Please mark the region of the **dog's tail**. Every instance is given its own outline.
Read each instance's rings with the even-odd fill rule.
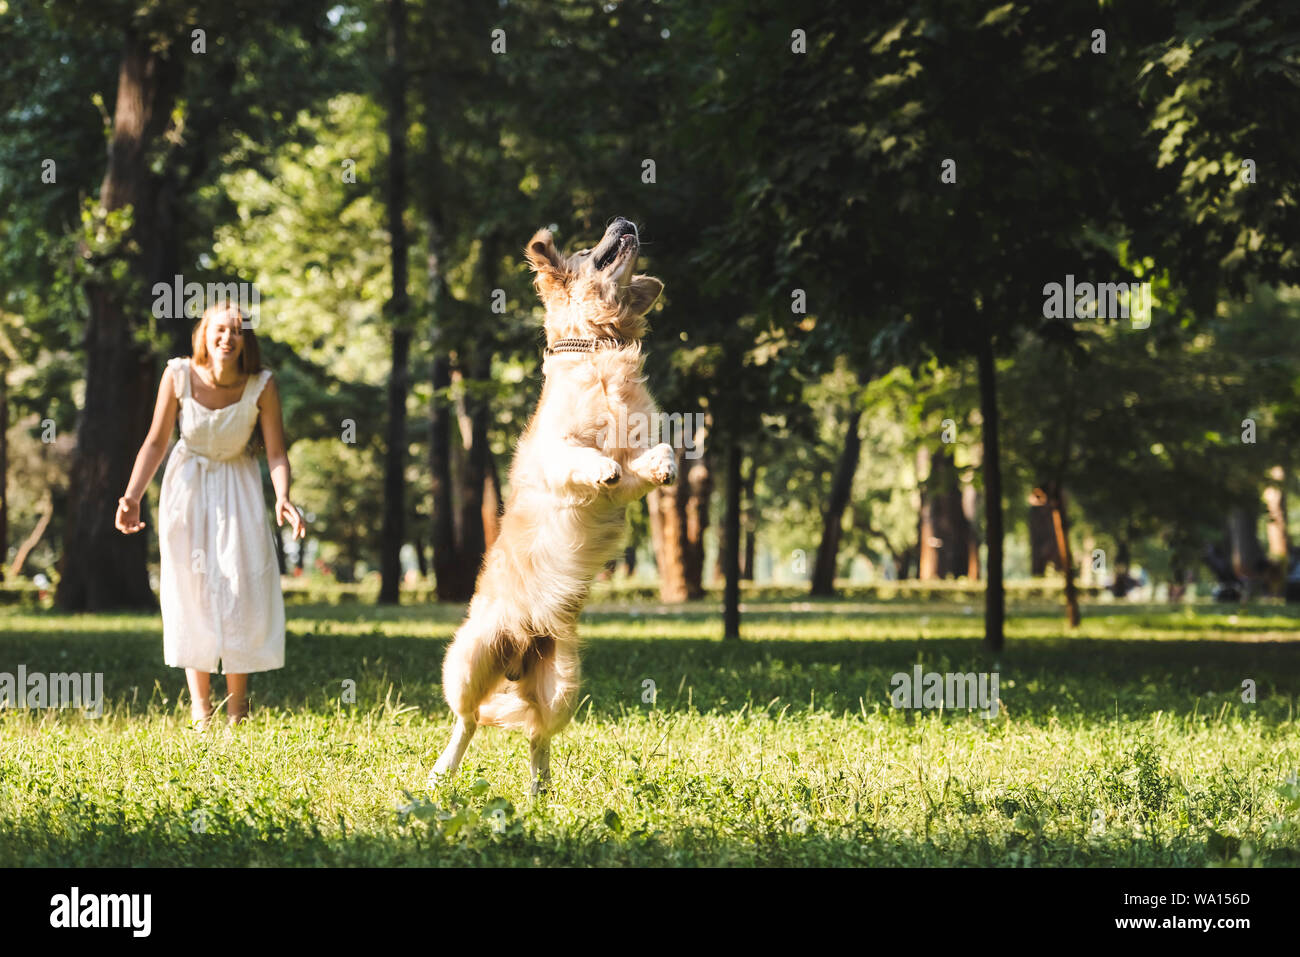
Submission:
[[[478,724],[520,730],[531,737],[542,736],[548,737],[567,725],[572,713],[579,681],[579,664],[575,649],[569,645],[561,649],[549,634],[532,635],[530,643],[518,659],[511,659],[506,663],[504,680],[499,681],[478,707]]]
[[[480,725],[504,728],[529,732],[536,720],[535,706],[518,695],[511,685],[501,686],[478,706],[478,721]]]

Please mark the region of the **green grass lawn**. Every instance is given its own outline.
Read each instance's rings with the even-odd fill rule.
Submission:
[[[1136,866],[1300,863],[1300,726],[1300,621],[1278,605],[1227,613],[1221,608],[1090,606],[1078,635],[1066,637],[1054,606],[1015,606],[1006,650],[996,662],[980,648],[981,610],[966,604],[748,602],[742,643],[723,644],[716,606],[671,607],[606,601],[584,613],[584,699],[573,722],[554,742],[553,793],[541,804],[528,799],[527,744],[521,735],[486,729],[475,738],[457,779],[431,793],[423,783],[452,726],[439,690],[441,656],[463,610],[433,606],[381,609],[359,604],[291,606],[286,669],[253,678],[253,720],[238,729],[189,730],[184,674],[164,665],[157,616],[65,616],[34,610],[0,610],[0,671],[103,672],[107,707],[99,720],[72,710],[0,710],[0,865],[1043,865]],[[890,677],[919,663],[929,672],[999,671],[1002,711],[992,720],[970,711],[898,711],[890,706]],[[1256,703],[1241,701],[1246,679],[1256,682]],[[344,681],[355,681],[355,703],[343,702]]]

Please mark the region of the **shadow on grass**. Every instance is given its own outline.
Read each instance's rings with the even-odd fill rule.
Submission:
[[[1204,866],[1217,860],[1203,840],[1187,837],[1164,840],[1116,834],[1092,840],[1062,835],[1054,839],[1019,833],[948,833],[934,842],[891,828],[874,829],[868,822],[856,822],[822,833],[791,834],[788,823],[756,822],[737,835],[694,826],[676,832],[612,833],[599,816],[566,823],[561,833],[547,833],[554,825],[541,813],[523,813],[527,823],[498,836],[479,829],[464,839],[447,839],[421,824],[382,834],[322,832],[310,816],[237,822],[212,821],[205,833],[196,833],[190,823],[173,817],[125,825],[109,818],[51,832],[31,823],[1,820],[0,867],[85,867],[177,867],[304,866],[308,867],[565,866],[773,866],[796,867],[878,866],[1045,866],[1098,867]],[[1270,849],[1255,860],[1268,866],[1293,866],[1300,861],[1300,852],[1285,847]]]
[[[607,632],[625,624],[628,636],[591,638],[583,644],[584,716],[610,718],[649,707],[643,701],[647,679],[655,684],[659,709],[727,713],[747,710],[848,713],[888,709],[892,676],[920,664],[925,672],[999,672],[1001,700],[1015,721],[1043,721],[1052,717],[1103,720],[1154,713],[1213,716],[1226,706],[1272,723],[1291,720],[1300,688],[1300,640],[1185,637],[1220,627],[1217,608],[1189,617],[1182,614],[1155,616],[1146,608],[1092,609],[1119,618],[1114,637],[1013,637],[996,661],[975,637],[762,639],[730,643],[706,637],[654,637],[643,605],[641,615],[599,608],[583,616],[587,629]],[[356,683],[355,707],[363,711],[396,697],[442,721],[445,707],[439,687],[446,638],[385,635],[380,626],[416,620],[448,637],[464,611],[458,606],[341,609],[317,606],[298,610],[291,620],[286,669],[253,677],[255,708],[334,712],[348,680]],[[78,618],[76,631],[59,631],[57,619],[39,635],[0,631],[0,671],[13,671],[20,661],[31,672],[103,672],[106,697],[118,708],[175,707],[184,690],[184,673],[162,665],[159,627],[130,633],[117,626],[95,631]],[[828,634],[863,632],[884,615],[873,606],[854,615],[801,617]],[[783,627],[793,619],[788,605],[777,611],[751,611],[744,620],[756,631]],[[1257,632],[1295,625],[1283,608],[1250,608]],[[675,610],[670,620],[680,623],[717,620],[708,606]],[[360,634],[331,634],[330,622],[374,629]],[[1171,637],[1125,638],[1122,631],[1131,626]],[[1242,703],[1243,681],[1254,681],[1257,704]],[[943,720],[968,720],[965,711],[947,714]],[[930,613],[942,617],[951,606],[935,606]]]

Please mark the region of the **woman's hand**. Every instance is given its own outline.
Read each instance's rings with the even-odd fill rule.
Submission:
[[[118,501],[118,506],[115,517],[115,527],[124,534],[132,534],[138,532],[145,527],[145,523],[140,521],[140,501],[123,496]]]
[[[278,526],[282,526],[287,519],[290,523],[294,539],[305,539],[306,523],[297,507],[292,504],[287,498],[277,498],[275,512]]]

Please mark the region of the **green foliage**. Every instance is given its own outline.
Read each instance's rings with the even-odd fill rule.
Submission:
[[[374,437],[364,443],[352,444],[344,442],[336,435],[330,438],[306,440],[295,443],[293,454],[295,466],[295,497],[300,507],[313,517],[311,535],[323,544],[321,559],[334,568],[341,581],[352,581],[357,563],[365,561],[373,567],[377,565],[372,504],[381,500],[383,475]]]
[[[431,833],[438,836],[446,843],[458,844],[465,849],[486,844],[499,844],[519,837],[524,831],[513,804],[504,797],[494,797],[484,801],[480,799],[492,788],[487,780],[479,777],[469,788],[468,794],[460,795],[453,790],[445,799],[446,808],[430,798],[413,796],[409,791],[402,791],[408,802],[397,809],[398,821],[404,826],[413,826],[415,821],[427,824]]]
[[[969,353],[992,340],[1002,356],[1009,503],[1018,515],[1025,489],[1061,473],[1079,527],[1103,539],[1147,535],[1153,553],[1192,556],[1220,522],[1219,503],[1255,499],[1265,467],[1296,465],[1285,437],[1300,427],[1295,240],[1300,162],[1277,131],[1296,127],[1300,13],[1252,0],[1225,11],[1207,0],[1130,6],[885,0],[867,14],[840,0],[806,10],[773,0],[471,3],[407,3],[411,267],[410,519],[428,520],[423,420],[433,399],[490,405],[492,453],[507,458],[537,395],[538,307],[518,251],[536,226],[554,223],[562,246],[589,242],[614,214],[643,225],[643,268],[667,281],[647,345],[649,379],[665,409],[713,414],[713,443],[739,436],[756,471],[759,533],[773,550],[812,552],[849,409],[863,408],[864,451],[846,521],[843,553],[880,559],[911,544],[917,456],[945,417],[957,423],[959,468],[973,464],[978,420]],[[49,418],[71,435],[82,381],[86,282],[103,282],[135,301],[145,294],[128,267],[141,250],[129,207],[104,214],[99,193],[124,38],[142,34],[178,68],[172,127],[148,146],[155,193],[175,198],[177,268],[193,280],[244,278],[262,292],[267,361],[280,379],[290,442],[330,440],[351,420],[360,442],[335,461],[309,445],[293,446],[299,480],[315,499],[325,550],[366,560],[379,533],[354,517],[373,508],[389,349],[385,4],[235,0],[219,8],[181,0],[9,0],[0,14],[0,87],[12,93],[0,108],[0,300],[14,422]],[[1152,281],[1158,305],[1148,332],[1043,318],[1041,288],[1066,275]],[[161,329],[136,309],[138,332],[160,354],[185,345],[184,328]],[[433,356],[453,354],[459,377],[444,398],[427,386]],[[30,528],[36,498],[15,495],[15,531]],[[1262,439],[1252,448],[1233,441],[1244,417],[1256,420]],[[1089,48],[1098,23],[1109,32],[1105,55]],[[490,52],[491,30],[506,30],[507,54]],[[57,159],[56,182],[41,181],[43,159]],[[956,183],[940,181],[944,159],[956,161]],[[202,28],[207,52],[192,51],[191,31]],[[807,294],[807,313],[792,310],[794,290]],[[1242,177],[1244,159],[1255,161],[1256,183]],[[489,309],[499,288],[507,311]]]
[[[1300,13],[1292,6],[1250,0],[1226,11],[1218,4],[1199,2],[1177,4],[1172,30],[1143,48],[1137,78],[1142,103],[1151,114],[1151,129],[1159,138],[1158,166],[1174,173],[1178,203],[1171,205],[1157,227],[1143,231],[1143,240],[1192,285],[1203,286],[1206,280],[1192,275],[1202,270],[1240,296],[1255,278],[1274,284],[1300,281],[1294,238],[1300,231],[1300,202],[1296,195],[1300,162],[1277,133],[1300,120]],[[1246,160],[1254,164],[1253,183],[1247,180]]]
[[[262,322],[257,333],[287,345],[298,357],[327,368],[339,380],[381,385],[388,372],[388,329],[378,312],[391,295],[384,208],[375,183],[376,165],[385,153],[381,115],[373,102],[356,94],[343,94],[325,103],[320,115],[303,112],[296,123],[305,140],[286,143],[263,167],[244,166],[235,158],[228,173],[204,192],[209,203],[221,200],[234,206],[234,219],[215,228],[212,246],[212,269],[237,275],[255,283],[262,297]],[[247,155],[251,144],[243,139],[230,149],[232,158]],[[356,183],[345,182],[345,173],[354,168]]]

